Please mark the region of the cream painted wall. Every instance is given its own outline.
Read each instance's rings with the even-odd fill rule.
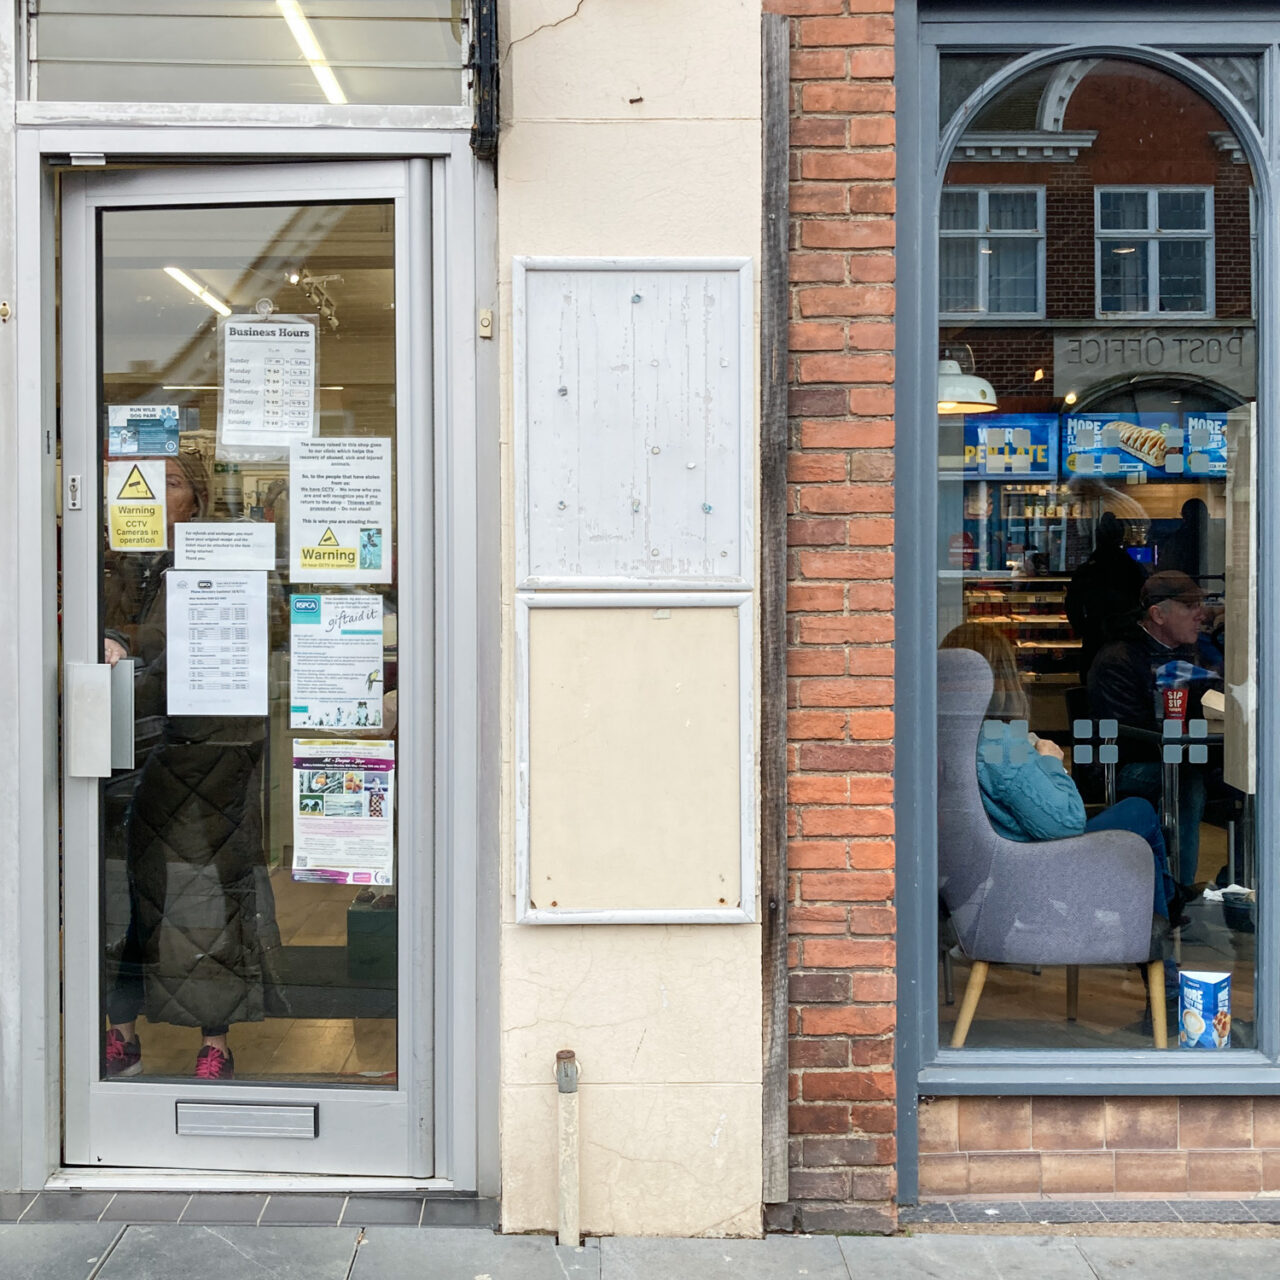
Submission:
[[[755,1235],[761,1232],[761,1034],[760,931],[757,925],[523,926],[514,925],[514,481],[511,458],[512,418],[511,276],[513,256],[760,256],[760,8],[758,0],[509,0],[501,7],[503,103],[498,185],[504,460],[504,793],[502,798],[501,1137],[503,1220],[506,1231],[554,1231],[556,1220],[555,1051],[571,1047],[581,1062],[582,1229],[590,1234]]]

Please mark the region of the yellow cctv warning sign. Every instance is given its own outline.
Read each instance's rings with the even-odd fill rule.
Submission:
[[[155,494],[136,464],[131,469],[127,478],[119,491],[118,498],[134,501],[155,501]]]
[[[113,462],[108,464],[107,486],[110,545],[113,550],[130,551],[165,550],[167,543],[165,493],[165,462],[159,459],[153,461]]]
[[[300,548],[300,564],[303,569],[353,569],[357,566],[358,552],[356,547],[342,546],[332,526],[328,526],[315,545],[309,546],[304,544]]]

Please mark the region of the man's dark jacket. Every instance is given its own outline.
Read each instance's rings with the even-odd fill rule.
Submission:
[[[1156,674],[1158,669],[1171,662],[1181,661],[1204,671],[1205,661],[1193,645],[1167,647],[1140,627],[1134,627],[1125,638],[1107,643],[1099,652],[1088,674],[1089,703],[1094,718],[1114,718],[1124,725],[1155,731],[1160,731]],[[1159,760],[1159,745],[1129,741],[1123,753],[1124,761]],[[1216,682],[1201,679],[1188,684],[1187,719],[1201,715],[1201,702],[1204,691]]]

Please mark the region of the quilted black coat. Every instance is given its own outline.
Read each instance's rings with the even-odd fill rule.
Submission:
[[[207,1028],[263,1019],[266,1002],[265,953],[280,944],[263,847],[262,802],[266,721],[257,718],[165,716],[164,571],[169,557],[132,557],[115,567],[124,599],[107,594],[108,627],[137,655],[135,695],[141,766],[128,810],[125,846],[131,918],[115,992],[107,997],[112,1021],[128,1020],[130,1004],[140,1001],[150,1021]]]

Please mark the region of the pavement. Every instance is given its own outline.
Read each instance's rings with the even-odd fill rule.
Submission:
[[[870,1280],[1145,1280],[1228,1280],[1280,1271],[1280,1237],[1041,1235],[939,1233],[893,1237],[771,1235],[761,1240],[609,1238],[587,1240],[581,1248],[558,1247],[550,1236],[499,1236],[492,1229],[191,1224],[126,1224],[101,1221],[0,1224],[0,1280],[179,1280],[207,1276],[223,1280]]]

